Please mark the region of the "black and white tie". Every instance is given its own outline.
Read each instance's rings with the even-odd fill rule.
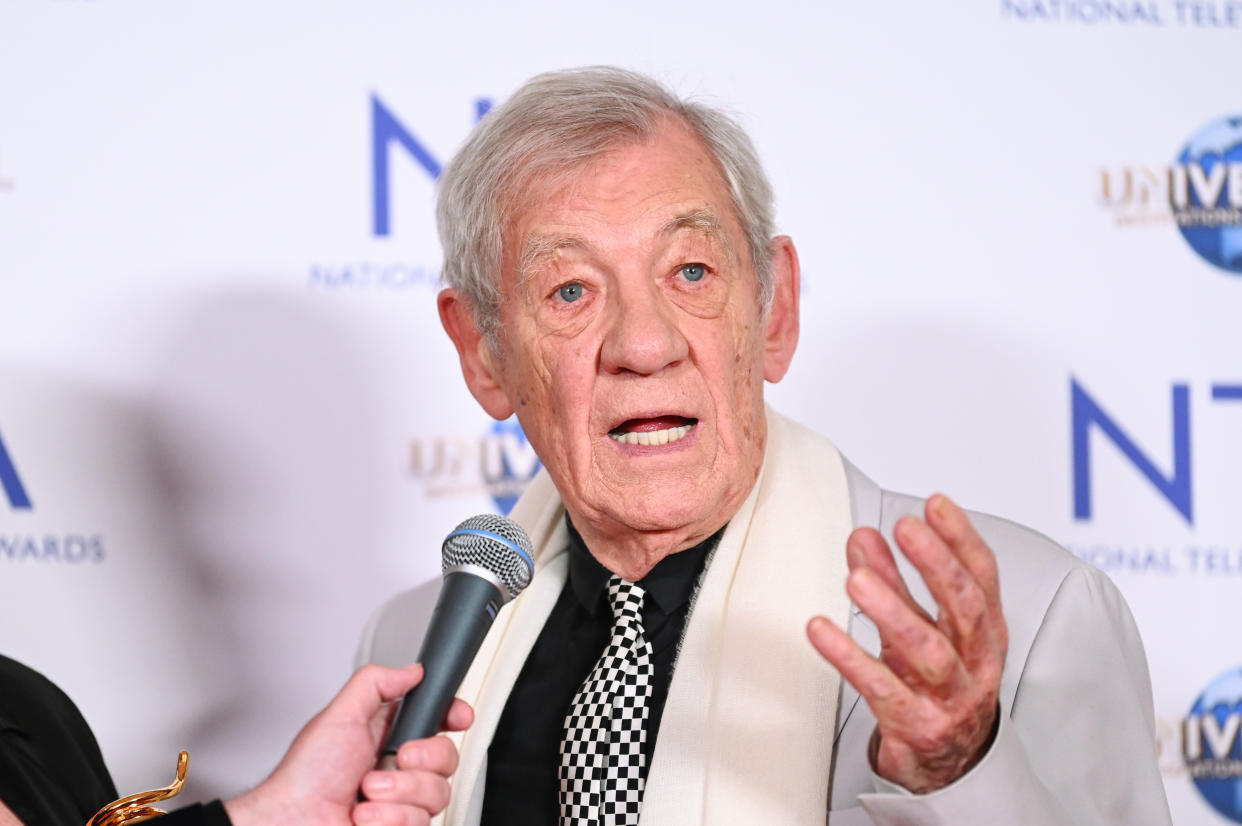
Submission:
[[[642,612],[645,593],[642,588],[615,575],[608,581],[608,595],[614,616],[613,634],[601,657],[576,694],[566,717],[558,775],[560,782],[560,826],[633,826],[639,822],[645,775],[644,746],[653,667],[651,647],[644,634]]]

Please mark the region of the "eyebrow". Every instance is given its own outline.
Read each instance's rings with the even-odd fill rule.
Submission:
[[[547,257],[556,251],[564,248],[581,247],[588,246],[584,238],[574,235],[537,235],[529,238],[525,241],[519,261],[519,271],[520,280],[524,282],[532,278],[534,265],[542,258]]]
[[[661,229],[661,235],[667,237],[684,230],[707,237],[710,241],[714,241],[724,255],[730,260],[734,259],[733,250],[730,244],[728,235],[722,223],[716,213],[709,209],[701,208],[678,216],[667,222]]]
[[[708,209],[697,209],[674,218],[667,222],[661,229],[660,235],[671,235],[681,230],[686,229],[718,237],[721,241],[725,240],[725,232],[719,219],[715,213]]]

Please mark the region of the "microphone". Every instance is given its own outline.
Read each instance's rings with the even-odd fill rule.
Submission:
[[[434,736],[441,728],[455,694],[500,608],[527,587],[533,574],[532,545],[525,531],[515,521],[486,513],[466,520],[447,536],[442,547],[443,584],[417,659],[425,666],[423,680],[404,697],[380,754],[380,769],[395,768],[396,752],[404,742]]]

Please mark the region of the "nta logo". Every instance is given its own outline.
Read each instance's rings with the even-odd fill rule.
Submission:
[[[404,149],[432,180],[438,180],[443,166],[410,129],[406,127],[376,95],[372,95],[371,102],[372,128],[372,173],[373,233],[376,237],[390,235],[390,145],[395,142]],[[480,98],[475,101],[476,124],[492,107],[491,99]]]
[[[1171,436],[1172,470],[1169,474],[1160,469],[1157,463],[1122,426],[1118,419],[1109,414],[1078,379],[1071,377],[1070,384],[1074,516],[1076,520],[1089,520],[1093,517],[1092,488],[1093,483],[1091,437],[1093,432],[1110,442],[1150,484],[1180,515],[1188,525],[1194,524],[1191,448],[1191,417],[1190,386],[1184,383],[1173,383],[1170,389],[1172,430]],[[1210,385],[1208,401],[1216,405],[1242,402],[1242,384],[1217,382]]]
[[[394,166],[400,179],[402,157],[395,157],[401,151],[416,173],[424,173],[434,186],[442,172],[442,163],[424,141],[377,95],[371,94],[369,107],[370,123],[370,232],[374,238],[387,238],[392,234],[394,187],[393,179]],[[424,260],[411,260],[405,257],[394,260],[360,260],[349,262],[313,262],[309,268],[309,285],[315,288],[352,291],[364,289],[404,290],[414,288],[435,288],[439,282],[439,264]],[[491,101],[485,97],[474,100],[474,114],[477,122],[491,109]]]
[[[1184,239],[1199,256],[1213,265],[1233,274],[1242,275],[1242,116],[1226,116],[1206,124],[1190,138],[1171,165],[1135,166],[1101,170],[1100,195],[1104,204],[1113,209],[1119,226],[1168,221],[1175,222]]]
[[[0,487],[2,487],[11,507],[15,509],[32,510],[32,504],[9,453],[6,448],[2,439],[0,439]]]
[[[1215,810],[1236,823],[1242,823],[1242,739],[1238,736],[1242,725],[1242,668],[1237,668],[1215,678],[1197,699],[1183,722],[1183,757],[1189,774],[1197,790]]]

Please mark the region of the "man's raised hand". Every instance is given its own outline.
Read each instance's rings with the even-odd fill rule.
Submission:
[[[878,722],[870,750],[876,774],[913,792],[925,794],[953,783],[977,763],[990,745],[997,721],[999,685],[1009,642],[1001,605],[995,556],[970,523],[964,512],[945,496],[937,494],[927,501],[924,521],[908,515],[897,522],[893,534],[899,548],[921,574],[939,609],[934,618],[915,603],[901,578],[887,541],[871,527],[854,530],[847,544],[847,592],[855,604],[875,623],[882,641],[878,660],[867,653],[842,629],[824,617],[814,617],[807,626],[811,643],[856,689],[869,704]]]

